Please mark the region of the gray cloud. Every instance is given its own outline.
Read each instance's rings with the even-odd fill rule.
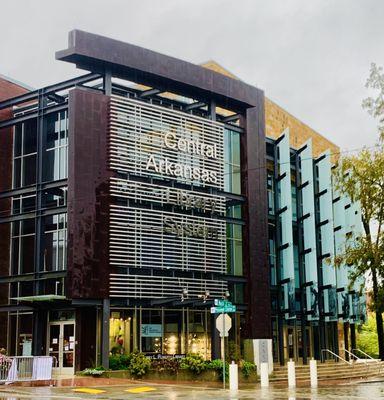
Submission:
[[[266,95],[297,117],[345,149],[350,149],[373,144],[376,138],[376,124],[361,108],[361,100],[368,95],[364,85],[372,61],[384,66],[384,27],[382,20],[384,5],[383,0],[259,0],[103,0],[15,0],[1,5],[0,42],[0,72],[36,87],[59,81],[80,73],[71,65],[54,60],[54,51],[67,47],[67,31],[77,28],[116,38],[197,63],[213,58],[242,79],[265,90]]]

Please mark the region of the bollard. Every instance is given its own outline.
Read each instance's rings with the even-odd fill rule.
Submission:
[[[290,360],[287,364],[288,368],[288,386],[289,388],[293,388],[296,387],[295,368],[295,363],[294,363],[291,358]]]
[[[317,379],[317,361],[312,358],[310,361],[310,375],[311,387],[313,388],[317,388]]]
[[[261,387],[268,387],[269,385],[269,367],[268,363],[262,363],[264,362],[260,363],[260,375]]]
[[[233,360],[229,367],[229,386],[230,390],[238,390],[238,365],[234,363],[234,361]]]

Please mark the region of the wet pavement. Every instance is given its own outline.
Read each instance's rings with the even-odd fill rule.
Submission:
[[[262,388],[258,387],[244,389],[234,392],[217,388],[205,387],[198,385],[183,385],[155,384],[148,382],[134,382],[130,381],[123,384],[106,384],[102,382],[96,386],[91,385],[85,386],[38,387],[16,386],[0,386],[0,399],[14,400],[19,399],[40,399],[45,400],[52,399],[99,399],[155,399],[182,400],[189,399],[194,400],[213,399],[217,400],[254,399],[263,399],[270,400],[285,399],[289,400],[310,399],[314,400],[333,399],[343,400],[348,399],[354,400],[361,399],[384,399],[384,382],[352,383],[315,389],[305,388],[288,389],[284,388]]]

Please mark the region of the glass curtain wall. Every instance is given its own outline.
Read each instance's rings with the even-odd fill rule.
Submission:
[[[46,122],[46,148],[44,158],[44,181],[50,181],[59,180],[67,178],[68,172],[67,162],[68,154],[68,124],[67,111],[63,111],[57,114],[48,115]]]
[[[237,194],[241,194],[241,173],[240,150],[240,133],[238,132],[225,129],[224,134],[224,190],[227,192]]]
[[[209,359],[211,354],[211,317],[209,310],[181,309],[166,309],[162,308],[156,309],[134,308],[136,309],[114,310],[111,313],[109,339],[109,346],[111,355],[128,354],[136,349],[156,358],[160,354],[173,355],[190,353],[201,354],[204,358]]]

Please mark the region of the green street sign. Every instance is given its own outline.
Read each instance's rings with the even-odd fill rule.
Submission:
[[[227,305],[223,307],[217,306],[219,307],[211,307],[211,312],[212,314],[219,313],[232,313],[236,312],[236,306],[231,304],[232,305]]]
[[[228,300],[222,299],[221,299],[215,299],[214,301],[214,305],[217,307],[229,307],[234,305]]]

